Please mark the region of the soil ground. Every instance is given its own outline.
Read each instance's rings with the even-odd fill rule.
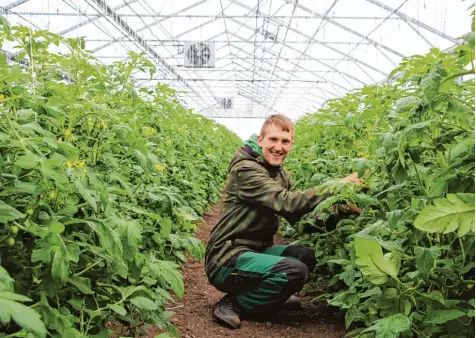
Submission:
[[[184,299],[171,306],[176,313],[171,319],[172,323],[178,328],[182,338],[234,337],[239,338],[335,338],[345,336],[344,321],[343,315],[332,308],[322,307],[311,304],[306,296],[305,291],[301,291],[302,308],[298,311],[292,311],[284,310],[271,316],[266,319],[242,321],[241,329],[231,330],[215,321],[212,315],[212,306],[224,295],[209,284],[205,274],[203,262],[192,262],[184,265],[183,270],[185,289]],[[212,229],[219,219],[219,206],[214,206],[207,214],[204,221],[200,226],[198,237],[205,244]],[[275,237],[275,244],[286,243],[283,238]],[[152,329],[148,338],[152,338],[159,333]]]

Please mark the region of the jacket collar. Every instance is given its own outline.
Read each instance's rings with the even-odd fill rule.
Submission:
[[[264,158],[254,151],[251,147],[247,146],[246,146],[242,148],[244,152],[245,152],[249,155],[258,163],[266,169],[272,178],[275,178],[282,170],[282,165],[277,166],[273,166],[268,163]]]

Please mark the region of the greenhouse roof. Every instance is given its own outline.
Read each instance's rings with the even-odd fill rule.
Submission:
[[[275,112],[284,113],[294,119],[307,112],[317,110],[328,100],[364,85],[385,81],[390,71],[406,56],[424,53],[434,47],[445,49],[457,44],[470,29],[470,12],[474,6],[471,1],[447,0],[200,0],[164,1],[150,0],[0,0],[0,11],[13,24],[28,25],[36,29],[46,29],[66,37],[85,37],[87,47],[97,59],[106,64],[127,59],[129,51],[144,52],[157,65],[160,70],[152,80],[136,73],[138,87],[153,87],[159,82],[166,83],[179,91],[179,95],[187,106],[209,117],[242,118],[263,118]],[[3,47],[9,53],[17,52],[7,45]]]

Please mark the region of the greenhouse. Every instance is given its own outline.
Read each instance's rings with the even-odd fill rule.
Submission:
[[[463,0],[0,0],[0,337],[104,338],[111,337],[285,337],[318,338],[475,337],[475,3]]]

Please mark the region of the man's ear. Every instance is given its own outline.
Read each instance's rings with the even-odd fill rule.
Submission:
[[[258,144],[261,148],[262,146],[263,138],[260,134],[258,137]]]

